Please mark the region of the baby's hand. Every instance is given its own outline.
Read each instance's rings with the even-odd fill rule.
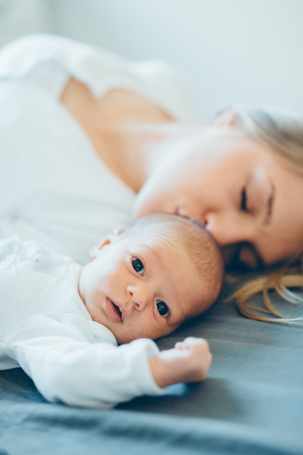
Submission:
[[[155,382],[162,388],[168,385],[180,382],[197,382],[205,379],[212,360],[212,356],[209,350],[209,346],[206,340],[199,338],[190,337],[181,342],[177,343],[174,349],[163,351],[159,353],[158,357],[149,359],[151,369]]]

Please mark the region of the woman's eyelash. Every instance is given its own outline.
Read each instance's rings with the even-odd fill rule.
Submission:
[[[247,203],[246,190],[244,187],[241,194],[241,210],[243,211],[247,211]]]

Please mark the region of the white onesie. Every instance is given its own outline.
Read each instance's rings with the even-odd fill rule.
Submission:
[[[117,342],[112,332],[102,325],[93,321],[78,293],[78,280],[81,267],[66,256],[59,255],[43,245],[31,241],[21,242],[16,237],[0,241],[0,369],[7,369],[21,366],[33,380],[37,388],[46,399],[52,402],[61,402],[74,406],[97,407],[109,408],[116,404],[144,394],[161,395],[164,391],[155,384],[149,367],[148,359],[157,355],[159,351],[155,343],[148,339],[142,339],[118,347]]]
[[[80,263],[85,263],[89,260],[88,253],[90,247],[115,228],[122,228],[131,222],[135,194],[107,168],[96,154],[86,133],[59,100],[68,78],[72,76],[85,83],[94,97],[101,97],[111,89],[118,88],[129,90],[155,103],[177,120],[189,122],[194,120],[191,97],[185,84],[176,71],[165,63],[157,61],[131,62],[99,49],[61,37],[48,35],[35,35],[18,40],[4,47],[0,53],[0,237],[6,238],[16,234],[22,239],[36,240],[63,254],[67,254]]]

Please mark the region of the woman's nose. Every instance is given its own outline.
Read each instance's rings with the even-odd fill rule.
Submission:
[[[128,301],[126,307],[127,308],[133,306],[139,311],[143,311],[145,309],[147,305],[150,300],[150,294],[147,286],[141,284],[140,286],[136,285],[128,285],[127,287]]]
[[[194,219],[204,224],[204,219],[203,215],[200,210],[200,205],[194,201],[190,201],[186,200],[188,201],[181,201],[180,206],[177,211],[177,214],[187,218]]]
[[[212,212],[205,215],[205,227],[221,246],[224,246],[234,244],[241,242],[251,242],[253,239],[253,234],[256,227],[252,219],[249,219],[247,214],[243,216],[229,212],[230,213],[220,213]]]

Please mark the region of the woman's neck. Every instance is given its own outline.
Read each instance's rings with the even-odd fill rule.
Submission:
[[[152,172],[168,153],[172,153],[172,148],[169,144],[181,138],[198,134],[202,135],[208,128],[198,125],[184,125],[177,123],[138,123],[115,126],[105,126],[102,133],[103,141],[106,141],[106,147],[102,147],[103,152],[101,158],[106,165],[111,169],[113,173],[135,192],[138,193]],[[103,153],[106,149],[108,153]]]
[[[108,125],[104,125],[101,132],[102,142],[100,142],[100,135],[98,141],[99,155],[102,160],[116,176],[135,192],[138,193],[148,177],[149,173],[154,161],[158,159],[157,146],[166,140],[169,135],[169,130],[165,123],[159,124],[139,123],[141,124]]]
[[[98,156],[111,171],[130,188],[138,193],[153,170],[172,149],[172,147],[159,147],[171,139],[190,135],[195,131],[201,132],[201,126],[188,126],[173,122],[173,120],[169,114],[153,103],[135,94],[122,89],[113,89],[100,98],[93,98],[87,86],[76,79],[71,78],[67,83],[60,99],[65,107],[78,122],[87,134]]]

